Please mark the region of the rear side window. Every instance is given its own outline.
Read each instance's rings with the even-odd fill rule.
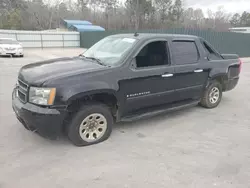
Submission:
[[[198,52],[197,47],[194,41],[173,41],[172,50],[173,58],[176,64],[179,65],[190,64],[197,63],[199,57],[199,53]]]
[[[208,57],[209,60],[219,60],[223,58],[211,48],[209,44],[204,41],[201,41],[202,44],[205,52]]]

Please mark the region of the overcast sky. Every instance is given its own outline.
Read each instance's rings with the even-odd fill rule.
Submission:
[[[240,13],[246,10],[246,11],[250,11],[250,0],[183,0],[185,1],[185,5],[189,7],[191,6],[197,8],[201,8],[204,10],[210,9],[215,10],[220,6],[223,6],[226,11],[235,13],[236,12],[240,12]]]
[[[186,7],[202,8],[206,13],[207,9],[212,9],[210,10],[216,11],[216,10],[219,6],[223,6],[225,11],[232,13],[237,13],[235,12],[241,13],[244,11],[249,11],[250,13],[250,0],[183,0]],[[45,0],[43,1],[50,2],[57,1],[59,0]],[[120,0],[121,2],[125,2],[127,0]],[[71,1],[75,1],[77,0],[73,0]]]

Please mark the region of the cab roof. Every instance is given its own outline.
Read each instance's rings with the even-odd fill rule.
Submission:
[[[141,40],[142,39],[148,39],[161,38],[172,39],[174,38],[179,39],[177,38],[186,39],[197,39],[198,37],[193,35],[189,35],[173,34],[169,34],[153,33],[129,33],[125,34],[119,34],[109,36],[111,37],[117,37],[132,38]]]

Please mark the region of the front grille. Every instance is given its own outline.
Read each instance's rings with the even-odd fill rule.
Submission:
[[[18,80],[18,86],[17,84],[18,90],[18,97],[20,100],[21,101],[25,103],[26,101],[27,103],[28,91],[29,87],[28,84],[27,84],[24,82],[20,80]]]
[[[16,48],[5,48],[6,51],[12,51],[16,50]]]
[[[28,90],[28,84],[27,84],[20,80],[18,80],[18,83],[19,87],[26,91]]]
[[[21,91],[18,89],[18,97],[22,102],[26,102],[26,94]]]

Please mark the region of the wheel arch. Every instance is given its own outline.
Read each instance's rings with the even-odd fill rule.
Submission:
[[[207,88],[212,81],[216,81],[220,83],[222,87],[222,89],[224,92],[226,88],[226,84],[228,80],[228,75],[225,73],[222,73],[214,75],[213,76],[209,78],[207,85]]]
[[[67,102],[67,110],[70,112],[74,112],[78,110],[83,104],[90,103],[101,103],[106,105],[111,108],[113,116],[116,116],[116,113],[118,109],[119,104],[118,103],[118,97],[116,91],[111,89],[102,89],[98,90],[95,90],[86,92],[82,92],[71,96]]]
[[[65,131],[68,123],[69,122],[73,119],[72,118],[77,111],[85,104],[89,104],[93,103],[94,104],[99,103],[104,104],[109,107],[113,116],[114,120],[116,120],[119,118],[118,111],[118,105],[119,107],[118,100],[119,102],[118,97],[116,91],[111,89],[99,89],[101,90],[96,90],[85,92],[81,92],[71,96],[68,100],[67,103],[67,111],[68,113],[66,118],[65,119],[64,131]]]

